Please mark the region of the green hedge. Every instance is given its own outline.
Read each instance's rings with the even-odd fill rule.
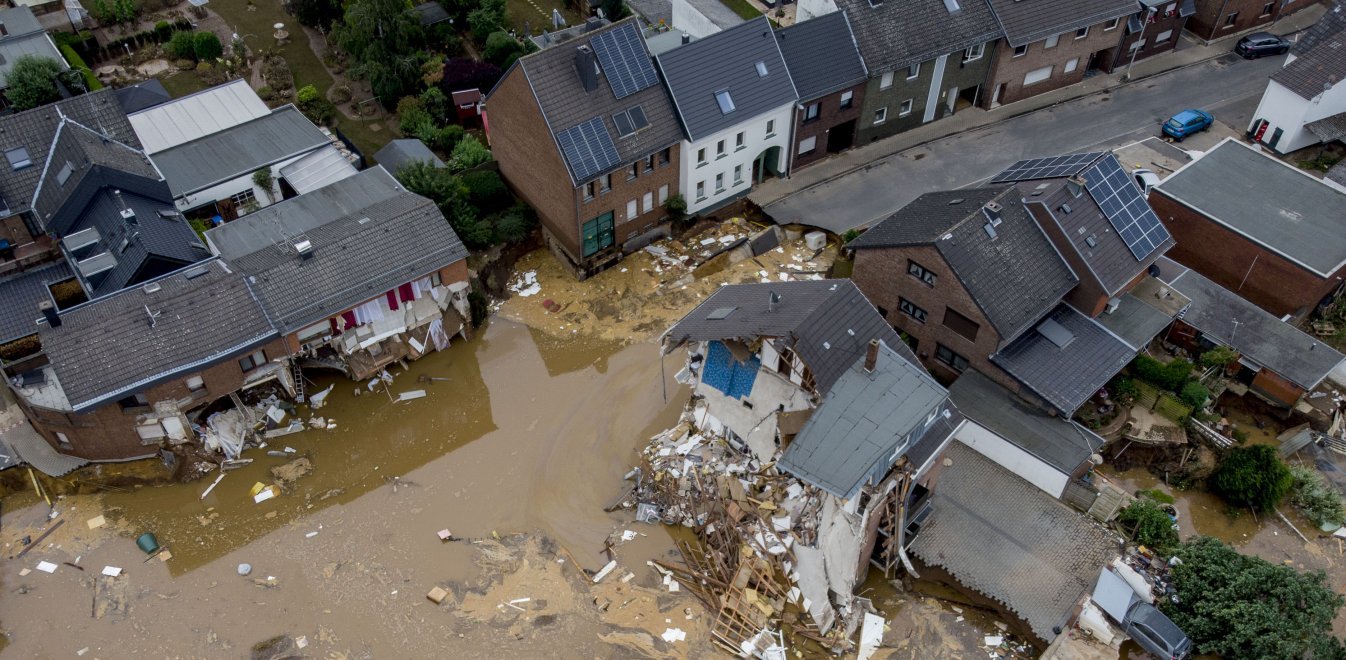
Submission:
[[[69,44],[63,44],[58,47],[61,53],[70,67],[79,71],[84,79],[89,91],[93,91],[105,87],[98,79],[80,56]]]
[[[1175,392],[1179,391],[1189,378],[1193,363],[1180,359],[1176,359],[1166,364],[1160,362],[1146,355],[1142,354],[1136,357],[1132,364],[1133,372],[1137,378],[1166,390]]]

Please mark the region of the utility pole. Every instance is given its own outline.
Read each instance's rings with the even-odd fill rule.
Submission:
[[[1147,7],[1145,19],[1143,20],[1141,29],[1138,35],[1135,47],[1131,49],[1131,56],[1125,73],[1122,78],[1123,83],[1131,80],[1131,70],[1138,53],[1144,46],[1145,31],[1150,21],[1158,11],[1158,7]]]

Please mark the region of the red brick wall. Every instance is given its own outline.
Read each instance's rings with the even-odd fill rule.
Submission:
[[[578,205],[578,226],[610,211],[614,214],[615,245],[619,246],[634,236],[654,228],[666,215],[658,199],[659,186],[668,185],[670,196],[679,194],[678,180],[680,149],[677,144],[670,148],[669,164],[660,165],[657,152],[653,171],[645,172],[645,160],[639,161],[637,178],[628,178],[630,163],[611,174],[612,188],[610,192],[604,193],[596,189],[594,198],[587,201],[583,199],[585,192],[583,187],[574,191],[575,199]],[[643,196],[646,192],[653,194],[653,209],[648,213],[643,211]],[[629,220],[626,216],[627,203],[634,199],[637,203],[637,215]],[[577,246],[573,254],[574,260],[579,262],[581,253]]]
[[[1317,0],[1292,0],[1282,8],[1282,0],[1196,0],[1196,13],[1190,17],[1187,29],[1200,38],[1209,41],[1232,35],[1271,23],[1279,17],[1291,14],[1311,5]],[[1237,13],[1232,25],[1227,25],[1228,16]],[[1272,6],[1270,13],[1263,13],[1263,9],[1270,2]]]
[[[1118,44],[1125,29],[1125,17],[1116,28],[1105,30],[1105,22],[1090,27],[1088,36],[1077,40],[1073,31],[1061,34],[1055,47],[1046,50],[1044,39],[1029,44],[1027,53],[1018,57],[1014,57],[1014,48],[1005,40],[997,41],[995,62],[980,102],[983,107],[988,107],[999,85],[1004,83],[1005,87],[998,100],[999,104],[1007,104],[1082,81],[1092,54],[1098,51],[1111,51]],[[1048,65],[1054,65],[1051,77],[1024,88],[1024,77],[1029,72]],[[1076,69],[1068,74],[1063,71],[1070,59],[1078,59]]]
[[[1187,23],[1187,17],[1178,16],[1176,7],[1181,5],[1181,0],[1174,0],[1175,8],[1172,14],[1157,14],[1154,21],[1145,26],[1143,32],[1123,35],[1120,47],[1108,53],[1097,64],[1099,68],[1110,73],[1119,70],[1124,70],[1132,60],[1131,44],[1145,38],[1145,45],[1135,53],[1134,61],[1138,62],[1152,56],[1175,50]],[[1171,32],[1165,41],[1156,43],[1154,39],[1166,31]],[[1160,7],[1160,13],[1168,7]]]
[[[1334,277],[1325,279],[1301,267],[1215,222],[1167,196],[1162,190],[1157,189],[1149,197],[1150,204],[1178,243],[1167,255],[1277,316],[1288,314],[1301,316],[1310,311],[1339,285],[1340,271]]]
[[[866,85],[863,81],[854,87],[802,103],[806,107],[815,103],[822,103],[819,118],[807,122],[803,121],[803,111],[796,109],[795,141],[792,147],[793,153],[792,169],[798,170],[822,159],[828,154],[828,136],[831,129],[854,119],[856,123],[851,144],[855,144],[855,135],[858,134],[864,91]],[[816,138],[815,148],[807,154],[798,154],[799,143],[810,136]],[[850,107],[844,109],[840,107],[841,97],[847,90],[853,94]]]
[[[144,445],[135,430],[138,415],[147,412],[144,408],[124,412],[115,401],[85,413],[75,414],[28,406],[20,396],[20,403],[35,429],[58,451],[90,460],[121,460],[145,456],[157,451],[157,445]],[[236,358],[257,349],[252,349],[196,372],[185,373],[142,392],[152,405],[157,402],[191,399],[190,408],[199,407],[235,391],[241,387],[244,375]],[[283,341],[276,339],[261,347],[269,360],[288,354]],[[200,374],[206,387],[203,393],[193,393],[186,385],[187,378]],[[56,432],[64,433],[73,447],[72,451],[59,449]]]

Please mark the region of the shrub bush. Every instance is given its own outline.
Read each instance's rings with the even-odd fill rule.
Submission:
[[[511,243],[519,243],[527,238],[534,224],[531,215],[531,210],[523,206],[517,206],[504,213],[498,220],[496,224],[496,235],[497,241]]]
[[[185,59],[196,60],[196,51],[194,33],[184,31],[174,32],[165,48],[167,52],[177,59]]]
[[[1274,448],[1267,444],[1233,448],[1224,458],[1209,479],[1213,491],[1231,504],[1248,507],[1263,511],[1273,508],[1288,492],[1293,482],[1289,468],[1281,461]]]
[[[1113,398],[1123,405],[1128,405],[1136,400],[1139,395],[1139,389],[1132,379],[1124,376],[1118,375],[1111,381],[1107,387],[1112,394]]]
[[[308,85],[298,90],[296,94],[296,107],[307,117],[317,125],[329,125],[336,115],[336,107],[313,85]]]
[[[1313,468],[1297,465],[1289,468],[1293,482],[1290,494],[1290,502],[1317,526],[1346,523],[1346,508],[1341,495],[1335,488],[1325,480],[1322,474]]]
[[[71,68],[77,70],[82,76],[88,91],[100,89],[104,86],[93,73],[79,54],[74,49],[70,44],[62,44],[59,48],[59,50]]]
[[[1176,359],[1166,364],[1162,363],[1147,355],[1142,354],[1137,356],[1132,364],[1133,371],[1136,377],[1166,390],[1178,392],[1188,379],[1192,368],[1192,363],[1182,359]]]
[[[483,213],[489,214],[504,210],[511,202],[511,196],[501,177],[496,172],[487,170],[464,172],[460,178],[467,189],[469,201]]]
[[[220,58],[223,53],[222,45],[218,37],[212,32],[197,32],[193,38],[193,51],[198,61],[212,61]]]
[[[1201,409],[1209,398],[1211,393],[1200,381],[1192,380],[1183,385],[1179,393],[1179,398],[1185,403],[1195,409]]]
[[[1148,499],[1137,499],[1118,513],[1116,520],[1131,536],[1136,542],[1166,554],[1179,544],[1175,521],[1154,502]]]
[[[490,150],[478,141],[476,137],[471,135],[465,135],[453,149],[450,167],[456,171],[462,171],[490,161],[492,157]]]

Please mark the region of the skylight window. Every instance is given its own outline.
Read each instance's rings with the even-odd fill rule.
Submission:
[[[615,125],[618,131],[619,137],[626,137],[648,126],[649,124],[642,107],[638,105],[617,113],[612,116]]]
[[[728,90],[723,90],[715,93],[715,97],[722,114],[728,114],[735,110],[735,106]]]
[[[5,155],[13,170],[17,171],[33,165],[32,161],[26,148],[20,147],[11,149],[5,151]]]
[[[759,77],[766,77],[768,74],[768,69],[763,61],[758,61],[754,64]]]

